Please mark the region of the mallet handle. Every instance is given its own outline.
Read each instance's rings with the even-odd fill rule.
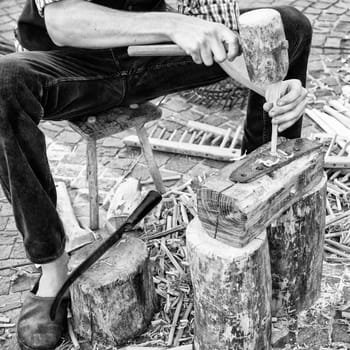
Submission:
[[[173,44],[161,44],[159,45],[145,45],[129,46],[127,51],[129,56],[133,57],[142,56],[187,56],[186,52],[177,45]]]

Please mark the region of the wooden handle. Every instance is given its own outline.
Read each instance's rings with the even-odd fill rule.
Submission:
[[[183,49],[182,49],[178,46],[174,44],[160,44],[158,45],[147,45],[129,46],[127,51],[129,56],[133,57],[142,56],[183,56],[187,55]]]

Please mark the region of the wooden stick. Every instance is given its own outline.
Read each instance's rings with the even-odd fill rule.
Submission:
[[[182,141],[183,143],[185,139],[188,133],[188,132],[189,131],[185,130],[181,137],[179,141],[181,143]]]
[[[170,346],[172,345],[177,324],[180,314],[182,307],[184,297],[182,292],[176,308],[173,319],[172,323],[168,340],[167,345]]]
[[[164,177],[162,178],[163,182],[172,181],[176,181],[181,179],[182,177],[182,175],[174,175],[172,176]],[[148,180],[144,180],[139,183],[142,185],[146,185],[153,184],[154,182],[153,178]]]
[[[325,157],[329,156],[335,143],[337,136],[337,134],[335,134],[332,139],[327,151],[325,155]]]
[[[189,303],[189,304],[186,309],[183,317],[180,321],[180,322],[184,321],[188,321],[188,319],[193,307],[193,303]],[[181,339],[184,331],[184,327],[180,327],[182,328],[179,328],[174,341],[174,346],[178,346]]]
[[[187,124],[188,127],[210,133],[216,136],[224,136],[227,134],[227,130],[222,128],[217,127],[212,125],[199,122],[190,120]]]
[[[230,128],[228,128],[223,138],[222,142],[220,146],[222,148],[224,148],[232,132],[232,129]]]
[[[332,100],[330,101],[329,102],[330,106],[337,110],[338,112],[343,113],[346,117],[350,118],[350,110],[349,110],[342,104],[338,101],[336,100]]]
[[[347,254],[337,249],[330,247],[326,245],[324,247],[325,250],[334,254],[336,254],[345,258],[349,258],[350,257],[349,254]]]
[[[179,264],[173,256],[172,254],[167,247],[164,241],[162,239],[161,246],[162,250],[165,252],[169,259],[172,263],[176,269],[180,274],[183,278],[186,274]]]
[[[324,111],[332,116],[336,119],[347,128],[349,129],[350,127],[350,119],[347,117],[343,115],[336,110],[326,105],[324,107]]]
[[[349,253],[350,253],[350,247],[346,246],[347,245],[342,244],[330,239],[326,238],[325,241],[326,243],[330,244],[339,249],[342,251]],[[350,254],[349,257],[350,259]]]
[[[236,145],[242,129],[242,127],[240,124],[237,128],[233,138],[231,144],[229,148],[232,150],[234,149]]]
[[[162,194],[166,192],[164,184],[162,180],[162,176],[161,175],[153,154],[152,149],[147,133],[144,127],[136,128],[137,134],[137,138],[142,148],[143,152],[149,171],[154,182],[156,188],[159,193]]]

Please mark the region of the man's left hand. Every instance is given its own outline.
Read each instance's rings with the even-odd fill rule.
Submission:
[[[272,124],[278,124],[278,131],[281,132],[285,130],[291,126],[303,115],[305,108],[307,104],[307,91],[301,84],[300,80],[294,79],[289,80],[281,82],[281,92],[280,97],[277,102],[275,106],[270,102],[265,103],[263,107],[265,111],[269,113],[269,115],[272,119]]]

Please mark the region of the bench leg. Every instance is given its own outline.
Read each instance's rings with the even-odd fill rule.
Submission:
[[[99,227],[99,211],[98,188],[98,179],[97,158],[97,154],[96,139],[87,139],[87,176],[89,192],[90,217],[90,230],[97,230]]]
[[[152,148],[148,139],[148,136],[146,131],[144,127],[138,127],[140,128],[136,128],[137,134],[140,141],[141,147],[142,147],[144,156],[154,183],[157,190],[160,194],[164,194],[166,192],[159,169],[154,158]]]

